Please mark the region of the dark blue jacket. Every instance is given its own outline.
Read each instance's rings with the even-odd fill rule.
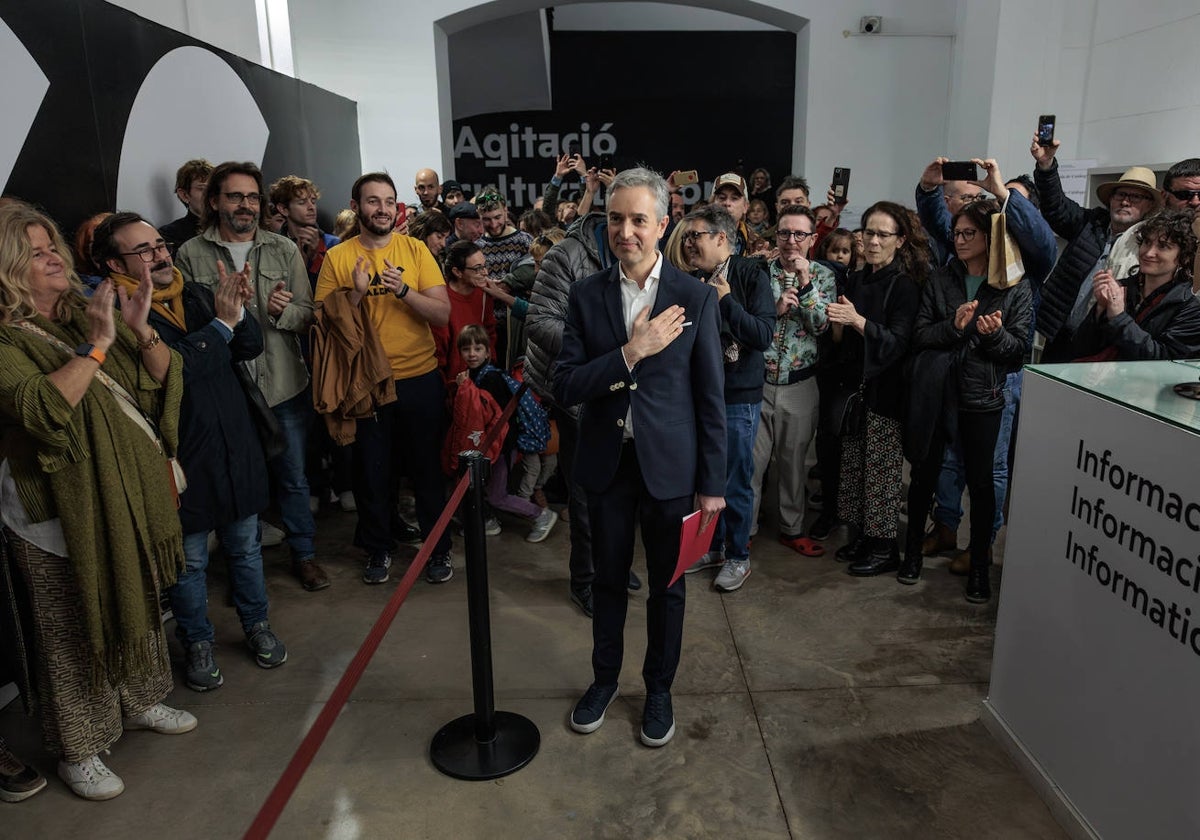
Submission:
[[[628,339],[623,312],[618,264],[571,285],[561,351],[553,375],[552,393],[560,405],[582,404],[574,478],[589,493],[603,493],[613,481],[620,459],[626,414],[632,409],[634,444],[645,484],[652,497],[662,500],[700,495],[724,496],[726,484],[726,441],[723,362],[720,340],[720,320],[716,291],[664,261],[651,319],[673,304],[682,306],[691,325],[664,350],[627,369],[621,349]]]

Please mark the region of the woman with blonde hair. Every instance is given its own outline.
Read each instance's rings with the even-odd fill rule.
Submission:
[[[26,205],[0,207],[0,457],[0,519],[5,547],[0,572],[0,608],[18,629],[19,681],[27,707],[39,716],[47,750],[59,756],[58,773],[76,795],[93,800],[119,796],[125,785],[98,757],[128,729],[146,729],[173,735],[196,728],[194,716],[161,704],[173,687],[158,597],[183,567],[184,556],[168,454],[175,452],[182,386],[182,360],[163,343],[147,321],[153,288],[148,265],[132,297],[105,279],[86,301],[69,251],[53,221]],[[121,318],[114,318],[115,298],[121,298]]]

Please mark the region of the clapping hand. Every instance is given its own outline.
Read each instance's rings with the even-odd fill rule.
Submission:
[[[148,316],[150,312],[154,287],[151,277],[151,264],[141,261],[140,268],[139,284],[131,296],[124,287],[116,288],[116,295],[120,302],[122,320],[131,331],[135,333],[139,341],[146,341],[151,337],[151,331],[148,325]]]
[[[963,331],[973,318],[978,305],[978,300],[972,300],[958,307],[954,317],[954,326],[959,332]]]
[[[854,305],[844,294],[838,297],[837,302],[828,304],[826,310],[828,319],[831,323],[846,326],[850,326],[860,332],[865,329],[866,319],[858,313]]]
[[[365,296],[369,286],[371,277],[369,270],[370,264],[366,257],[360,255],[357,258],[352,274],[352,279],[355,291],[361,296]]]
[[[976,329],[979,334],[983,336],[989,336],[999,331],[1003,327],[1001,311],[997,310],[993,312],[979,316],[976,322]]]

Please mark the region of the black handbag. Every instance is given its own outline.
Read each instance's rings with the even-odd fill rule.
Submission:
[[[833,415],[837,420],[837,433],[839,437],[859,437],[864,433],[866,417],[865,398],[865,380],[857,390],[838,397],[841,401],[840,411]]]
[[[270,461],[286,452],[286,440],[278,420],[252,376],[242,363],[234,363],[233,367],[247,399],[250,414],[266,459]]]

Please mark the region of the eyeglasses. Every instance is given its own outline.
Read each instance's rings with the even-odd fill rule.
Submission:
[[[1181,189],[1177,190],[1173,189],[1167,191],[1173,196],[1180,201],[1189,202],[1197,198],[1200,198],[1200,190],[1189,190]]]
[[[464,265],[462,270],[478,273],[487,273],[487,263],[479,265]]]
[[[165,255],[169,254],[169,246],[165,243],[161,243],[154,246],[149,246],[130,252],[117,252],[122,256],[138,256],[143,263],[152,263],[155,259],[156,254],[161,253]]]
[[[863,236],[864,240],[875,239],[886,241],[892,238],[901,235],[897,232],[880,231],[868,229],[863,229]]]
[[[1151,196],[1139,191],[1121,190],[1117,190],[1112,194],[1112,198],[1118,201],[1124,201],[1130,203],[1138,203],[1150,201],[1152,200]]]
[[[716,235],[722,231],[716,230],[705,230],[695,231],[689,230],[682,233],[682,238],[685,242],[694,243],[703,235]]]
[[[259,205],[264,197],[260,194],[255,193],[227,192],[223,192],[222,195],[226,200],[236,205],[240,205],[244,202],[253,205]]]
[[[974,240],[979,231],[973,228],[969,228],[965,229],[954,229],[951,234],[953,242],[960,239],[965,242],[970,242]]]
[[[802,242],[815,235],[814,232],[810,232],[787,230],[777,230],[776,237],[778,241],[791,241]]]

